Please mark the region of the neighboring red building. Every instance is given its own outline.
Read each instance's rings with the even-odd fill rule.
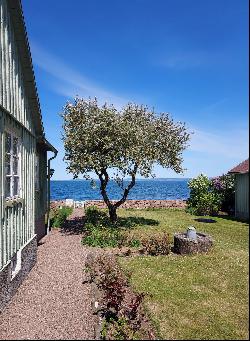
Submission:
[[[229,173],[234,174],[235,174],[235,216],[242,219],[249,219],[249,159],[247,159],[229,171]]]

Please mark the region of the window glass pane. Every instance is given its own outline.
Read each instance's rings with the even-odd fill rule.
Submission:
[[[14,137],[13,140],[13,154],[16,155],[18,154],[18,138]]]
[[[17,157],[13,157],[13,174],[16,175],[18,174],[18,158]]]
[[[19,177],[14,177],[13,192],[13,196],[18,195],[19,193]]]
[[[10,153],[11,151],[11,136],[10,134],[6,132],[5,137],[5,151],[6,153]]]
[[[5,195],[6,197],[10,197],[11,193],[10,191],[11,185],[11,179],[10,177],[6,177],[5,180]]]
[[[11,159],[10,155],[6,154],[5,157],[5,173],[6,175],[10,175],[11,174],[10,159]]]

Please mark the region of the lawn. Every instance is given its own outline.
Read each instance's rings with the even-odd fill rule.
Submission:
[[[249,225],[226,217],[216,217],[214,223],[197,222],[195,217],[181,210],[162,209],[126,210],[120,209],[119,216],[137,221],[137,225],[128,232],[136,237],[164,232],[169,232],[172,237],[175,232],[185,231],[188,225],[194,225],[199,232],[209,233],[214,239],[214,248],[207,254],[183,256],[175,255],[151,257],[145,256],[130,258],[119,258],[120,263],[124,270],[132,271],[131,284],[135,291],[148,293],[145,299],[145,307],[158,331],[160,339],[218,339],[222,340],[235,339],[248,339],[248,237]]]

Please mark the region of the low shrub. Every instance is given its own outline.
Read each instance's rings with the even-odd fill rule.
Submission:
[[[108,228],[102,225],[96,226],[90,223],[85,223],[85,235],[82,240],[82,244],[94,247],[102,247],[100,248],[109,247],[118,247],[123,245],[124,241],[124,236],[120,229],[116,228]]]
[[[141,240],[141,244],[144,250],[144,253],[146,253],[153,256],[162,255],[167,255],[170,253],[171,249],[171,245],[170,241],[169,234],[165,233],[161,234],[150,236]]]
[[[53,218],[51,220],[51,225],[55,228],[62,227],[64,224],[68,216],[72,213],[73,209],[74,208],[63,206],[60,210],[59,208],[55,210]]]
[[[119,247],[126,247],[137,248],[141,247],[144,253],[152,255],[165,255],[169,254],[171,248],[168,234],[163,234],[147,237],[141,240],[135,237],[131,234],[127,232],[126,226],[129,226],[128,229],[135,225],[136,218],[133,217],[133,221],[130,216],[127,221],[117,219],[119,223],[115,226],[111,224],[106,212],[100,211],[95,206],[87,208],[85,218],[85,235],[82,239],[82,244],[94,247],[99,247],[103,248],[108,247],[112,248]],[[146,223],[155,224],[154,220],[149,222]],[[143,221],[143,218],[138,218],[139,221]]]
[[[90,206],[85,209],[85,222],[91,224],[95,226],[102,225],[107,225],[108,223],[108,217],[106,213],[102,211],[101,211],[95,206]]]
[[[88,259],[86,265],[88,270],[87,271],[91,281],[94,282],[103,294],[101,305],[102,316],[104,319],[102,323],[101,338],[104,340],[126,340],[145,339],[142,337],[146,334],[142,327],[142,319],[144,316],[141,312],[141,304],[145,294],[136,294],[130,291],[127,279],[113,256],[102,253]]]
[[[235,179],[234,175],[230,174],[223,174],[222,176],[216,177],[212,179],[212,184],[214,191],[215,192],[221,195],[222,200],[221,205],[221,210],[230,214],[234,213],[235,205]]]
[[[215,191],[212,180],[202,174],[195,178],[189,181],[188,185],[190,189],[190,196],[187,202],[187,210],[191,213],[197,215],[214,215],[218,214],[219,210],[221,209],[222,201],[222,194],[217,191]]]

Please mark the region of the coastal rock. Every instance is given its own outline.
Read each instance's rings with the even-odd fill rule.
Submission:
[[[124,204],[119,207],[122,208],[135,208],[139,209],[150,208],[171,208],[184,209],[186,206],[186,200],[127,200]],[[89,200],[84,202],[84,207],[87,208],[85,207],[95,206],[101,209],[106,208],[106,204],[101,200]],[[51,204],[51,209],[61,206],[65,206],[66,202],[64,201],[52,201]],[[116,201],[111,201],[114,202]]]

